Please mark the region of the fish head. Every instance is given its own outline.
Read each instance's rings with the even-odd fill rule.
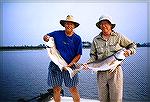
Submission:
[[[124,55],[125,49],[123,49],[121,50],[114,54],[114,55],[117,59],[122,60],[126,58]]]

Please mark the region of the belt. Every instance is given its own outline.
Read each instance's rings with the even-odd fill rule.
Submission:
[[[99,72],[106,72],[111,70],[109,69],[110,70],[98,71]],[[120,63],[116,68],[122,65]],[[116,70],[116,69],[115,68],[115,70]]]

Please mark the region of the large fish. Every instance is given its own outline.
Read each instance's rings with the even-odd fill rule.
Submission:
[[[87,63],[89,69],[93,70],[95,72],[100,71],[104,71],[109,70],[113,68],[116,68],[119,64],[123,63],[122,62],[126,57],[125,58],[124,53],[126,49],[124,48],[120,50],[114,54],[102,60],[97,60],[93,62]]]
[[[63,68],[66,68],[70,75],[70,78],[72,78],[72,74],[73,70],[69,67],[65,67],[68,65],[64,59],[62,57],[59,52],[56,48],[54,41],[54,38],[53,37],[49,37],[49,41],[47,42],[46,43],[46,48],[49,56],[52,61],[59,67],[62,72]]]
[[[127,49],[124,48],[120,50],[114,54],[102,60],[98,60],[88,63],[87,62],[88,69],[92,70],[92,72],[102,71],[106,71],[112,69],[112,68],[116,68],[118,65],[122,63],[122,62],[126,57],[124,55],[124,51]],[[76,64],[77,69],[73,70],[72,75],[72,76],[76,74],[78,72],[83,69],[83,64],[76,63],[75,66]]]

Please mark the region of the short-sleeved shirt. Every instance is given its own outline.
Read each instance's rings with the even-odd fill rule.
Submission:
[[[55,44],[56,44],[56,48],[59,52],[60,54],[68,64],[72,61],[75,56],[79,54],[82,55],[82,42],[80,36],[74,33],[72,36],[68,36],[65,34],[65,30],[58,30],[60,31],[56,31],[46,34],[54,38]]]
[[[126,37],[116,32],[112,32],[110,38],[107,40],[103,39],[102,34],[102,32],[94,38],[93,41],[90,52],[90,60],[89,58],[88,62],[92,62],[98,59],[102,59],[107,57],[113,54],[119,50],[121,50],[123,48],[127,48],[131,50],[132,54],[135,53],[136,44],[132,41]]]

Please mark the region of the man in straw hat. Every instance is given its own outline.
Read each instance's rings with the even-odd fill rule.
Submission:
[[[90,53],[90,58],[88,61],[88,62],[92,62],[99,59],[104,59],[118,51],[122,49],[122,48],[126,48],[127,49],[124,53],[124,54],[126,57],[130,55],[135,53],[136,46],[134,42],[130,40],[126,37],[114,31],[113,28],[114,28],[116,24],[112,21],[110,17],[106,16],[101,16],[96,24],[97,27],[101,30],[100,34],[95,37],[94,37],[91,48]],[[122,102],[123,90],[123,74],[122,69],[120,64],[119,66],[118,66],[106,71],[98,71],[97,74],[97,81],[99,92],[99,96],[100,102]],[[88,66],[89,65],[85,64],[85,68],[88,68]]]
[[[66,20],[60,20],[60,24],[66,29],[64,30],[60,30],[52,32],[47,34],[43,36],[44,41],[48,42],[49,41],[49,37],[53,37],[56,45],[57,50],[61,53],[60,54],[63,58],[68,64],[68,67],[75,68],[74,63],[77,63],[80,58],[82,54],[82,42],[80,36],[78,35],[74,32],[74,28],[77,28],[79,25],[79,23],[75,22],[72,15],[68,15],[66,18]],[[69,77],[69,73],[65,69],[62,71],[59,70],[58,66],[51,61],[49,66],[48,81],[48,85],[51,87],[53,87],[54,95],[54,101],[56,102],[60,102],[61,98],[60,99],[60,94],[63,80],[64,80],[65,86],[68,87],[70,92],[71,92],[74,102],[80,102],[80,96],[77,87],[79,81],[78,80],[78,74],[75,75],[72,79]]]

